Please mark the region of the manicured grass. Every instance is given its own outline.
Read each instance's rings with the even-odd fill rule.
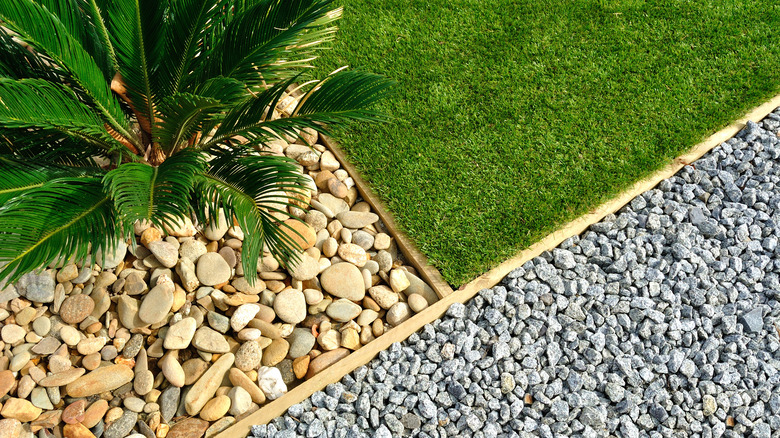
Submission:
[[[328,70],[343,65],[389,75],[401,84],[395,96],[383,107],[395,117],[389,124],[353,127],[337,139],[415,241],[451,284],[461,285],[641,178],[780,90],[780,7],[773,1],[566,1],[558,2],[487,0],[341,0],[346,10],[336,47],[319,61]]]

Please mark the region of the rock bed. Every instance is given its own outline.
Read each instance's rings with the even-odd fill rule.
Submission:
[[[620,211],[509,274],[498,287],[482,291],[465,305],[453,304],[444,317],[384,352],[376,359],[289,410],[268,425],[254,426],[251,433],[257,437],[379,437],[402,436],[439,437],[555,436],[696,437],[746,436],[766,438],[780,434],[780,341],[777,320],[780,315],[780,247],[780,179],[778,134],[780,109],[758,124],[750,122],[746,129],[670,179],[638,197]]]
[[[68,265],[26,275],[16,284],[0,291],[0,438],[69,436],[74,437],[196,438],[212,436],[287,391],[288,387],[313,376],[439,299],[403,260],[391,236],[367,203],[361,201],[353,182],[313,131],[305,130],[297,141],[314,145],[294,144],[293,137],[269,143],[271,153],[296,159],[309,181],[309,191],[287,209],[303,221],[276,216],[287,223],[286,233],[303,249],[299,262],[285,269],[267,252],[257,264],[258,279],[253,285],[245,279],[241,263],[242,230],[223,217],[203,230],[187,219],[163,231],[143,222],[135,225],[137,246],[124,244],[91,266]]]

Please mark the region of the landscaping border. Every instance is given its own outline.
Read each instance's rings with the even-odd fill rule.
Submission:
[[[468,301],[481,290],[495,286],[510,272],[542,253],[553,249],[566,239],[582,233],[591,225],[598,222],[608,215],[617,211],[637,196],[654,187],[661,181],[670,177],[740,131],[748,121],[758,122],[780,105],[780,94],[751,110],[746,115],[710,136],[660,170],[641,180],[602,205],[564,225],[510,259],[453,292],[436,269],[427,264],[427,259],[418,251],[405,234],[400,233],[392,218],[366,183],[346,160],[342,150],[331,140],[325,143],[352,177],[364,198],[376,211],[392,233],[405,256],[440,296],[440,300],[386,333],[300,385],[281,397],[242,419],[216,436],[216,438],[230,438],[247,435],[252,425],[267,423],[285,412],[289,406],[299,403],[327,385],[339,381],[344,375],[365,364],[393,343],[402,341],[428,324],[441,317],[453,303]]]

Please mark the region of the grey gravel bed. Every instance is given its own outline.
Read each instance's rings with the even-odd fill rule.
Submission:
[[[779,315],[780,275],[780,181],[779,108],[758,125],[754,123],[698,161],[637,198],[619,212],[509,274],[498,287],[482,291],[466,305],[453,305],[444,317],[379,355],[376,359],[289,410],[285,416],[251,430],[255,437],[377,437],[408,436],[431,437],[599,436],[702,437],[739,436],[767,437],[780,435],[780,344],[776,322]]]

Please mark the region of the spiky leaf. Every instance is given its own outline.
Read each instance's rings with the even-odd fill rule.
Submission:
[[[41,187],[26,192],[0,207],[0,262],[6,263],[0,271],[0,280],[14,282],[25,273],[65,258],[84,259],[89,253],[100,254],[114,246],[122,234],[116,223],[110,199],[102,192],[102,185],[99,178],[59,178],[51,181]]]

